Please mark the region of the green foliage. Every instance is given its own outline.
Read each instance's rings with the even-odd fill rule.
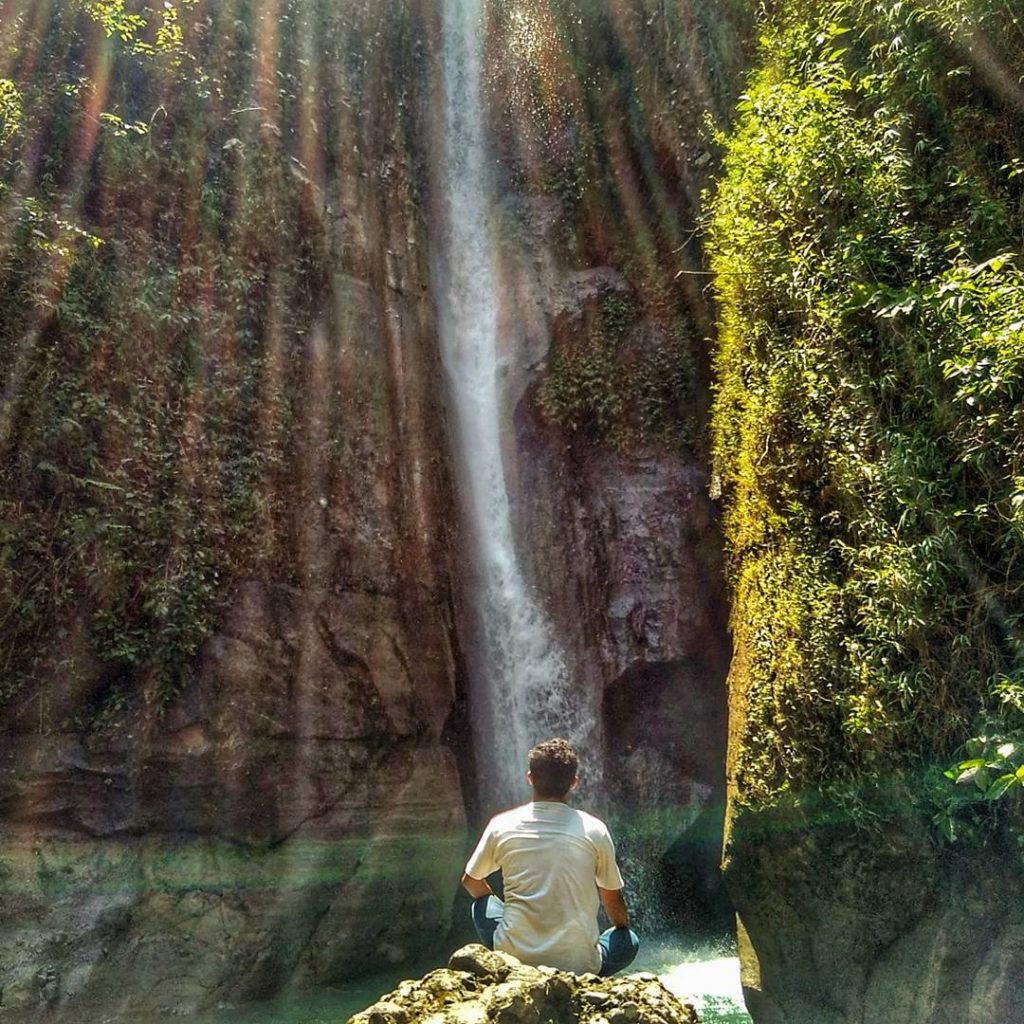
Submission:
[[[10,141],[20,125],[22,117],[22,106],[20,93],[15,84],[7,79],[0,79],[0,146],[4,145]]]
[[[334,152],[333,133],[345,132],[368,149],[357,119],[371,52],[383,52],[387,14],[368,4],[338,12],[331,4],[286,4],[281,11],[273,82],[257,84],[278,107],[269,115],[254,107],[257,6],[232,7],[230,19],[186,3],[152,8],[120,4],[54,5],[48,21],[21,24],[26,52],[44,56],[11,67],[22,116],[0,169],[0,380],[5,396],[0,433],[0,703],[39,729],[111,725],[141,703],[157,709],[193,677],[198,648],[217,627],[241,579],[298,580],[292,518],[287,512],[302,485],[296,419],[308,381],[307,339],[314,325],[328,318],[327,261],[335,258],[343,274],[355,274],[354,255],[331,239],[304,159],[321,151],[313,117],[322,125],[324,152]],[[340,393],[329,390],[322,409],[326,475],[339,448]],[[315,23],[329,75],[314,94],[300,46]],[[98,47],[107,78],[102,96],[94,86],[96,17],[110,36]],[[302,129],[302,137],[279,130],[277,118]]]
[[[184,40],[178,8],[195,6],[200,0],[167,0],[157,5],[128,6],[124,0],[81,0],[88,14],[101,26],[108,37],[115,37],[133,53],[150,56],[163,55],[178,59],[185,55]]]
[[[139,32],[146,27],[147,21],[145,14],[130,11],[126,8],[124,0],[85,0],[85,7],[89,14],[101,25],[108,36],[118,36],[122,41],[130,43],[135,40]]]
[[[1001,704],[997,712],[985,715],[980,723],[979,734],[968,740],[962,751],[962,757],[942,774],[930,795],[939,809],[933,818],[942,835],[950,841],[981,834],[992,825],[992,801],[1011,802],[1020,810],[1024,785],[1024,686],[1004,678],[992,687]]]
[[[692,444],[695,431],[692,414],[692,397],[696,374],[689,336],[679,328],[666,339],[651,322],[643,323],[637,300],[614,292],[585,313],[581,330],[572,330],[569,337],[557,337],[550,369],[539,390],[538,401],[545,416],[565,429],[596,442],[620,447],[641,444]]]
[[[715,466],[725,494],[737,654],[732,683],[746,714],[737,775],[742,795],[751,804],[771,803],[790,788],[863,786],[883,774],[917,775],[929,764],[950,760],[973,733],[1018,742],[998,687],[1024,670],[1021,636],[1024,478],[1024,276],[1015,257],[1023,230],[1019,110],[990,77],[992,58],[1012,69],[1024,55],[1020,3],[940,3],[909,5],[896,0],[783,3],[765,26],[759,68],[751,78],[736,128],[727,139],[724,177],[712,199],[711,252],[721,306],[714,430]],[[981,28],[1001,46],[985,64],[960,49]],[[1015,791],[1010,782],[982,796]]]

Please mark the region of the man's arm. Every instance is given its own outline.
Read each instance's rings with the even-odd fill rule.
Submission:
[[[485,879],[477,879],[465,872],[462,877],[461,883],[472,898],[477,899],[486,896],[491,895],[493,891],[488,883]]]
[[[598,886],[600,897],[605,910],[612,925],[618,928],[629,928],[629,916],[622,890],[618,889],[612,890]]]

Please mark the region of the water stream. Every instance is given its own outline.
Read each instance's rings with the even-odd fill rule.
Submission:
[[[582,745],[591,727],[579,703],[572,700],[567,660],[522,573],[516,551],[512,513],[506,479],[503,439],[510,436],[502,386],[504,368],[499,345],[499,274],[493,225],[494,187],[486,133],[482,57],[485,22],[483,0],[446,0],[443,11],[445,107],[443,158],[443,197],[439,217],[445,241],[434,272],[442,350],[455,436],[455,457],[465,538],[468,618],[465,631],[473,697],[472,720],[475,750],[487,753],[479,759],[479,805],[486,814],[524,800],[524,758],[530,746],[549,735],[562,735]]]

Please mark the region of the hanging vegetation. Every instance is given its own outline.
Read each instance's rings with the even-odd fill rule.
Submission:
[[[1024,104],[1016,73],[1024,57],[1024,4],[863,0],[828,3],[795,1],[772,17],[734,132],[727,138],[724,176],[712,200],[711,253],[722,310],[714,427],[715,466],[725,495],[737,650],[732,685],[746,716],[737,769],[741,798],[755,806],[778,802],[788,792],[820,789],[861,799],[878,788],[937,800],[937,821],[950,836],[986,801],[1021,785],[1024,750],[1024,267],[1020,255],[1024,226]],[[986,768],[955,788],[942,773],[959,754]]]

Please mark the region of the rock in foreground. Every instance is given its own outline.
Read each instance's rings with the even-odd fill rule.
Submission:
[[[525,966],[512,956],[474,944],[459,949],[450,958],[448,967],[432,971],[418,981],[404,981],[397,989],[349,1020],[349,1024],[562,1024],[698,1024],[695,1008],[676,999],[654,975],[644,973],[608,978],[560,972],[550,968]]]

